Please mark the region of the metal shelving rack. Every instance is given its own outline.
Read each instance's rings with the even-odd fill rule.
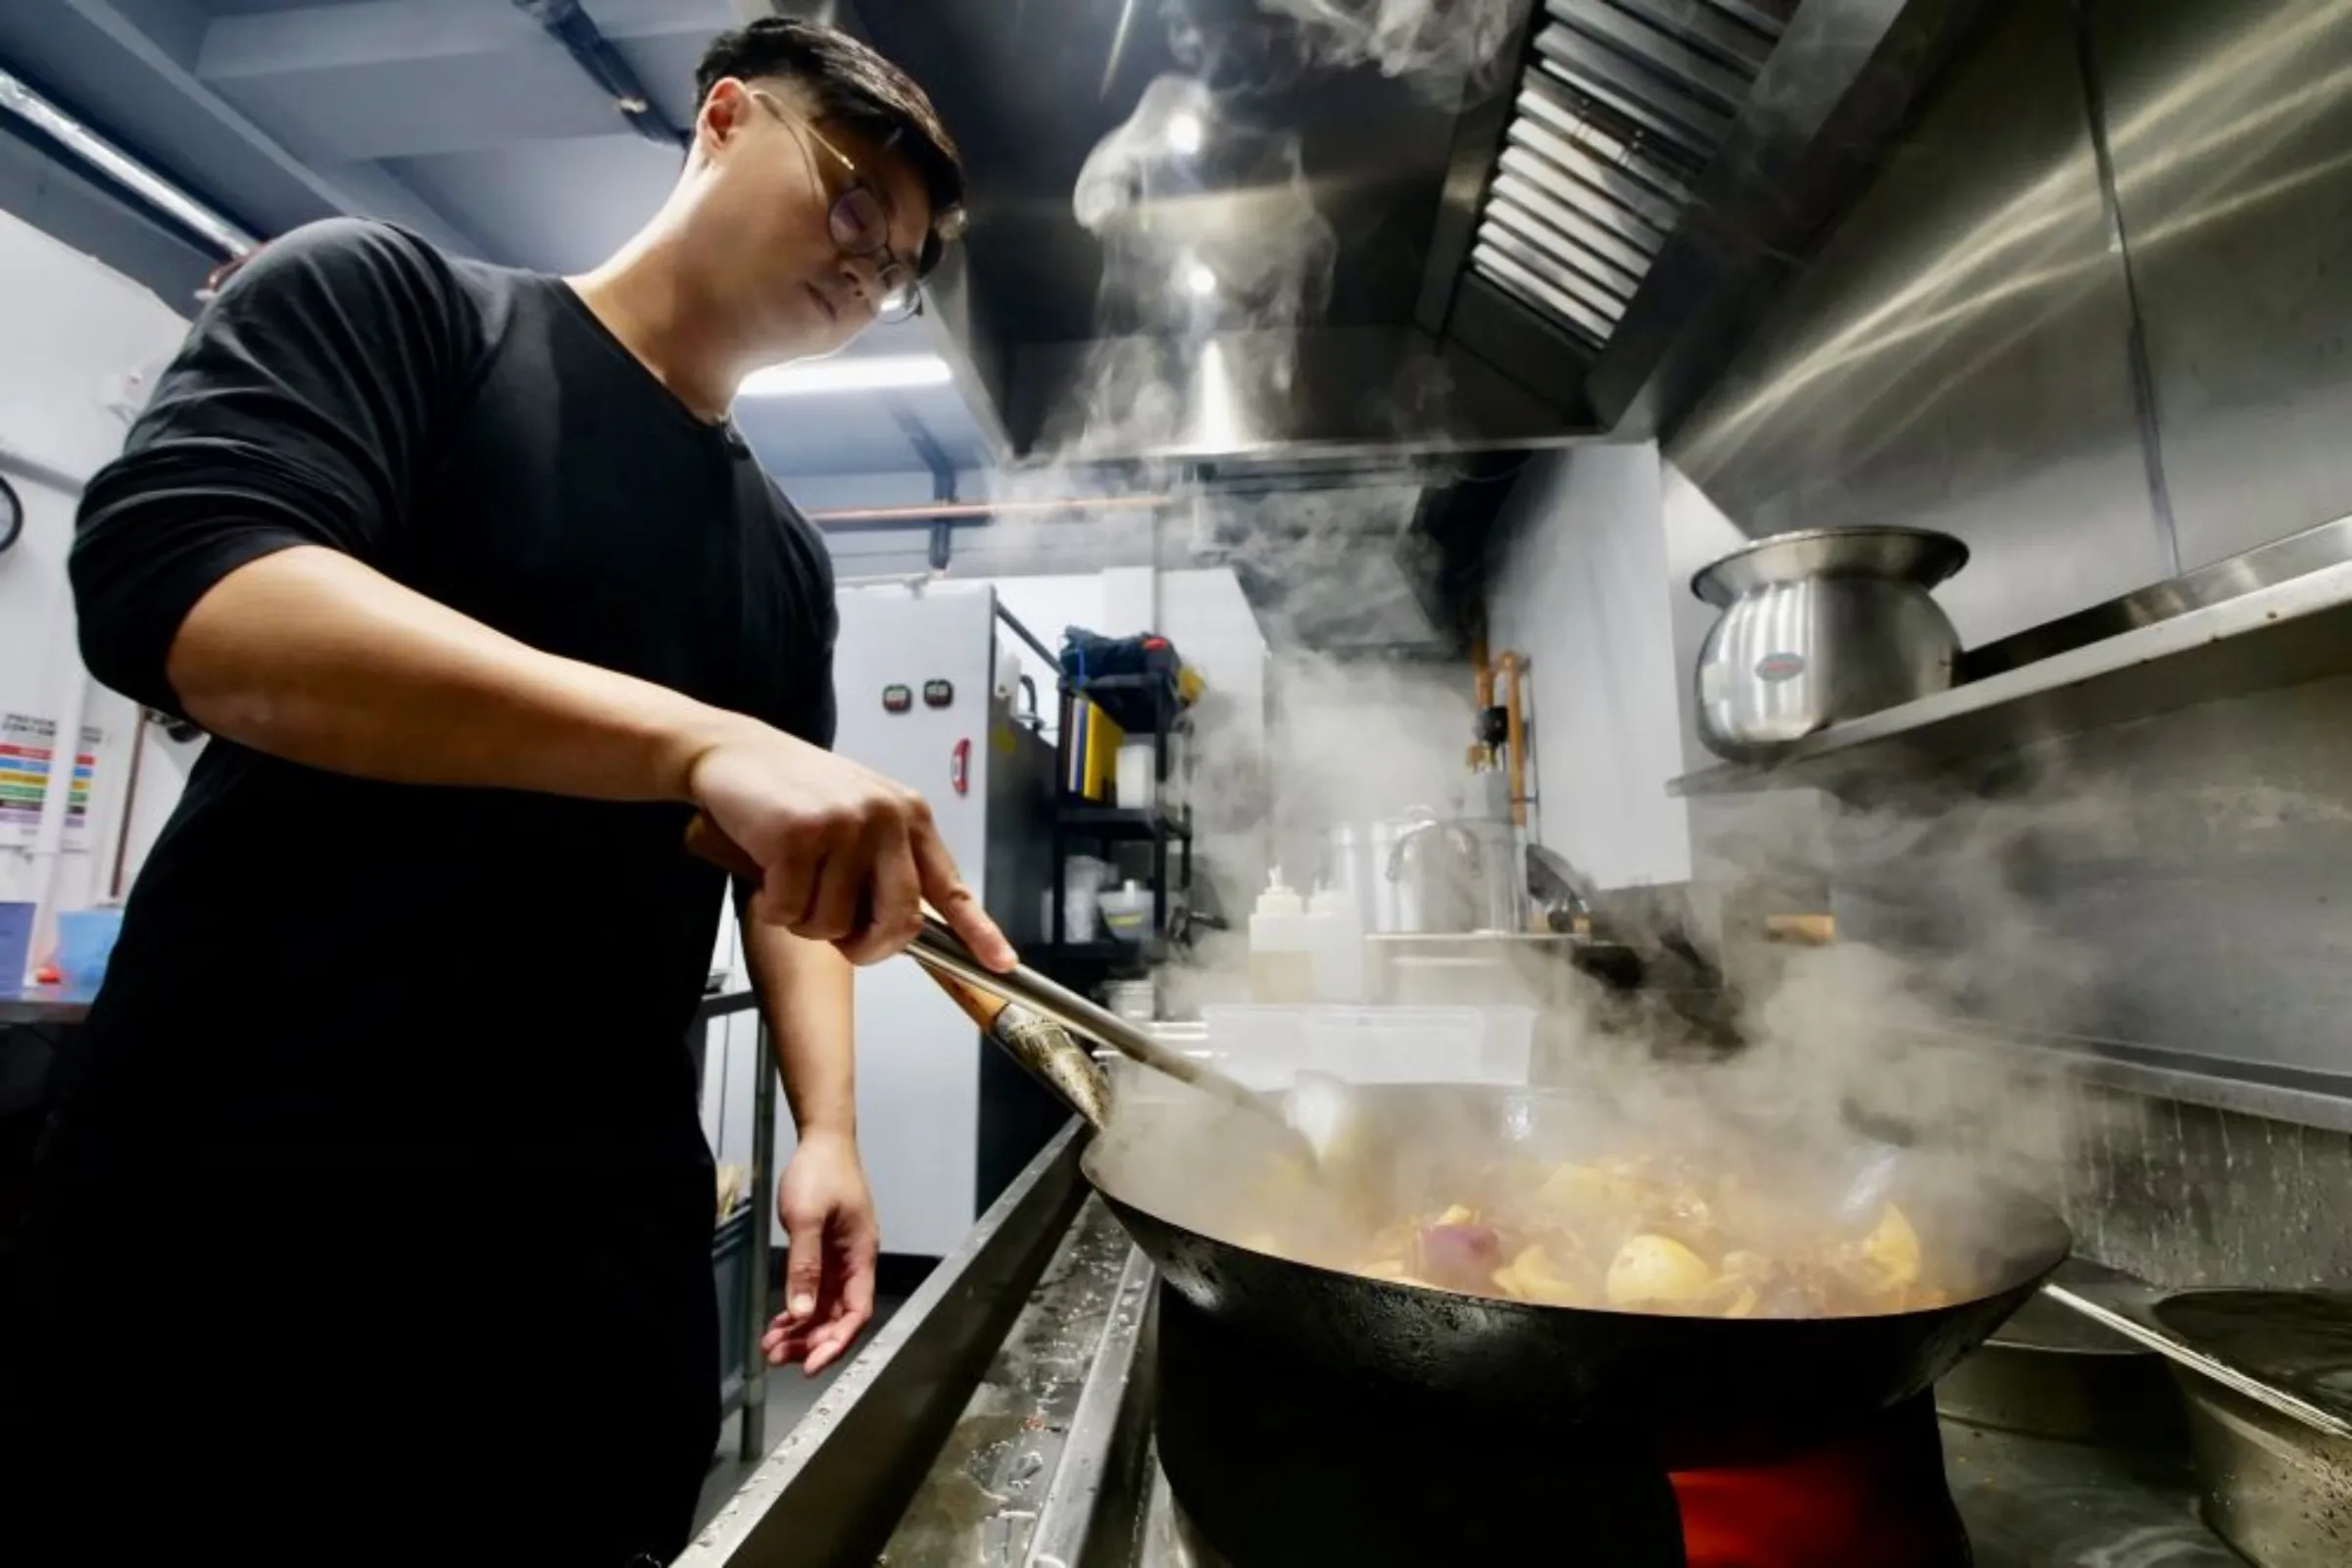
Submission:
[[[1835,790],[1950,761],[2150,717],[2204,702],[2290,685],[2352,670],[2352,517],[2348,515],[1969,653],[1962,661],[1963,683],[1928,697],[1836,724],[1788,746],[1767,766],[1726,762],[1670,782],[1669,793],[1690,798],[1807,786]]]
[[[1672,780],[1669,793],[1694,799],[1807,787],[1865,802],[1947,768],[2025,748],[2146,720],[2199,705],[2352,674],[2352,516],[2345,516],[1964,653],[1957,683],[1946,691],[1836,724],[1786,748],[1768,763],[1721,763]],[[1909,1031],[1914,1045],[1992,1051],[2013,1066],[2042,1068],[2124,1093],[2336,1132],[2352,1132],[2352,1075],[2284,1062],[2087,1037],[2043,1035],[1957,1018],[1944,1026]]]
[[[1191,808],[1169,808],[1161,799],[1138,808],[1074,799],[1063,793],[1057,799],[1052,834],[1051,924],[1040,956],[1044,967],[1068,982],[1145,974],[1166,956],[1177,939],[1171,936],[1171,911],[1187,907],[1174,902],[1179,895],[1189,900],[1193,867]],[[1093,848],[1112,858],[1118,846],[1138,843],[1151,847],[1152,902],[1152,934],[1145,942],[1127,942],[1115,938],[1072,944],[1059,938],[1066,927],[1065,861],[1082,848]],[[1132,715],[1139,705],[1151,714],[1156,787],[1163,791],[1173,774],[1171,740],[1190,729],[1174,672],[1159,674],[1098,676],[1080,683],[1062,677],[1058,691],[1066,714],[1074,698],[1111,699]]]
[[[709,1026],[716,1019],[751,1010],[758,1020],[751,1141],[746,1201],[717,1219],[713,1235],[714,1269],[731,1256],[743,1257],[738,1299],[718,1303],[731,1322],[722,1326],[722,1346],[734,1351],[721,1366],[721,1417],[741,1413],[737,1451],[744,1462],[756,1462],[764,1455],[766,1366],[760,1340],[768,1318],[772,1246],[769,1210],[774,1185],[773,1158],[777,1070],[764,1017],[759,1016],[757,994],[750,989],[707,994],[696,1010],[691,1047],[699,1080],[708,1057]]]

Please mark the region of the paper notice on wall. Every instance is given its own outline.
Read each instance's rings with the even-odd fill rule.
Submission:
[[[0,714],[0,846],[28,847],[34,843],[55,761],[56,724],[48,719],[18,713]],[[87,851],[91,846],[89,812],[90,792],[103,731],[86,725],[80,732],[80,744],[73,765],[63,844],[67,851]]]

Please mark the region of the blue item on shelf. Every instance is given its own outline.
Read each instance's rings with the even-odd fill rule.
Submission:
[[[1182,660],[1173,644],[1166,638],[1150,634],[1109,639],[1074,626],[1066,628],[1060,658],[1065,683],[1094,701],[1128,735],[1153,734],[1172,721],[1182,705],[1178,693]]]
[[[85,999],[95,996],[101,984],[122,927],[122,913],[118,909],[91,909],[59,913],[57,962],[65,993],[69,998]]]
[[[29,963],[32,932],[37,906],[28,902],[0,902],[0,996],[13,996],[22,991]]]
[[[1072,625],[1065,629],[1060,661],[1064,674],[1078,685],[1100,677],[1146,675],[1163,675],[1172,679],[1182,664],[1174,645],[1167,638],[1148,633],[1111,639]]]

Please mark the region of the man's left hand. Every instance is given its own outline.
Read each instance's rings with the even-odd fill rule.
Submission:
[[[873,1314],[878,1235],[872,1200],[854,1137],[821,1131],[804,1137],[784,1171],[778,1187],[777,1210],[789,1236],[785,1310],[770,1323],[760,1343],[770,1365],[798,1362],[812,1377],[845,1354]]]

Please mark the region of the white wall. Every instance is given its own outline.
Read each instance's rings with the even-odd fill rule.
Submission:
[[[1228,907],[1261,879],[1267,823],[1262,786],[1266,747],[1267,647],[1258,623],[1234,572],[1228,567],[1162,569],[1150,566],[1115,566],[1096,573],[990,577],[1001,603],[1055,650],[1064,628],[1075,623],[1109,637],[1153,632],[1168,637],[1207,685],[1194,715],[1196,881],[1214,880]],[[1039,682],[1050,722],[1055,716],[1052,669]]]
[[[1047,649],[1058,652],[1064,630],[1073,625],[1101,630],[1104,615],[1104,586],[1102,573],[1001,577],[990,580],[1002,608],[1021,622]],[[1037,697],[1046,734],[1057,738],[1059,717],[1054,665],[1012,638],[1000,638],[1038,689]]]
[[[1234,572],[1226,568],[1156,571],[1146,567],[996,577],[950,575],[936,591],[957,592],[984,585],[993,587],[1001,604],[1056,651],[1064,628],[1074,624],[1113,637],[1152,629],[1171,638],[1208,683],[1208,695],[1196,714],[1204,787],[1196,795],[1200,858],[1248,889],[1260,874],[1264,821],[1248,795],[1218,786],[1258,765],[1265,742],[1266,647]],[[704,1085],[703,1117],[706,1134],[719,1161],[749,1166],[751,1105],[758,1054],[756,1020],[742,1013],[712,1026]],[[1014,646],[1025,672],[1037,680],[1050,728],[1056,715],[1054,670],[1004,633],[999,647]],[[712,967],[730,970],[738,986],[749,982],[732,917],[722,922]],[[846,579],[859,572],[837,549],[835,568]]]
[[[1687,808],[1664,789],[1683,769],[1681,678],[1672,624],[1661,466],[1654,444],[1579,447],[1536,456],[1518,482],[1497,526],[1501,544],[1487,602],[1491,647],[1523,651],[1531,659],[1531,742],[1540,805],[1530,821],[1532,837],[1562,854],[1603,888],[1688,880],[1692,865]]]
[[[147,376],[176,348],[187,327],[184,319],[143,288],[7,214],[0,213],[0,466],[26,509],[25,532],[15,549],[0,558],[0,710],[60,722],[74,716],[105,733],[93,773],[86,848],[69,848],[56,869],[52,909],[80,907],[107,893],[120,821],[129,744],[137,729],[135,706],[90,682],[79,662],[66,566],[78,482],[119,451],[127,418],[122,407],[142,397]],[[175,798],[184,767],[152,749],[143,762],[134,837],[152,843],[152,822]],[[0,899],[41,900],[53,887],[49,867],[24,847],[0,846]]]
[[[1474,737],[1474,680],[1468,662],[1413,663],[1337,660],[1287,648],[1273,656],[1275,689],[1274,788],[1291,872],[1303,877],[1327,828],[1395,817],[1414,808],[1450,813],[1468,779],[1465,757]]]

